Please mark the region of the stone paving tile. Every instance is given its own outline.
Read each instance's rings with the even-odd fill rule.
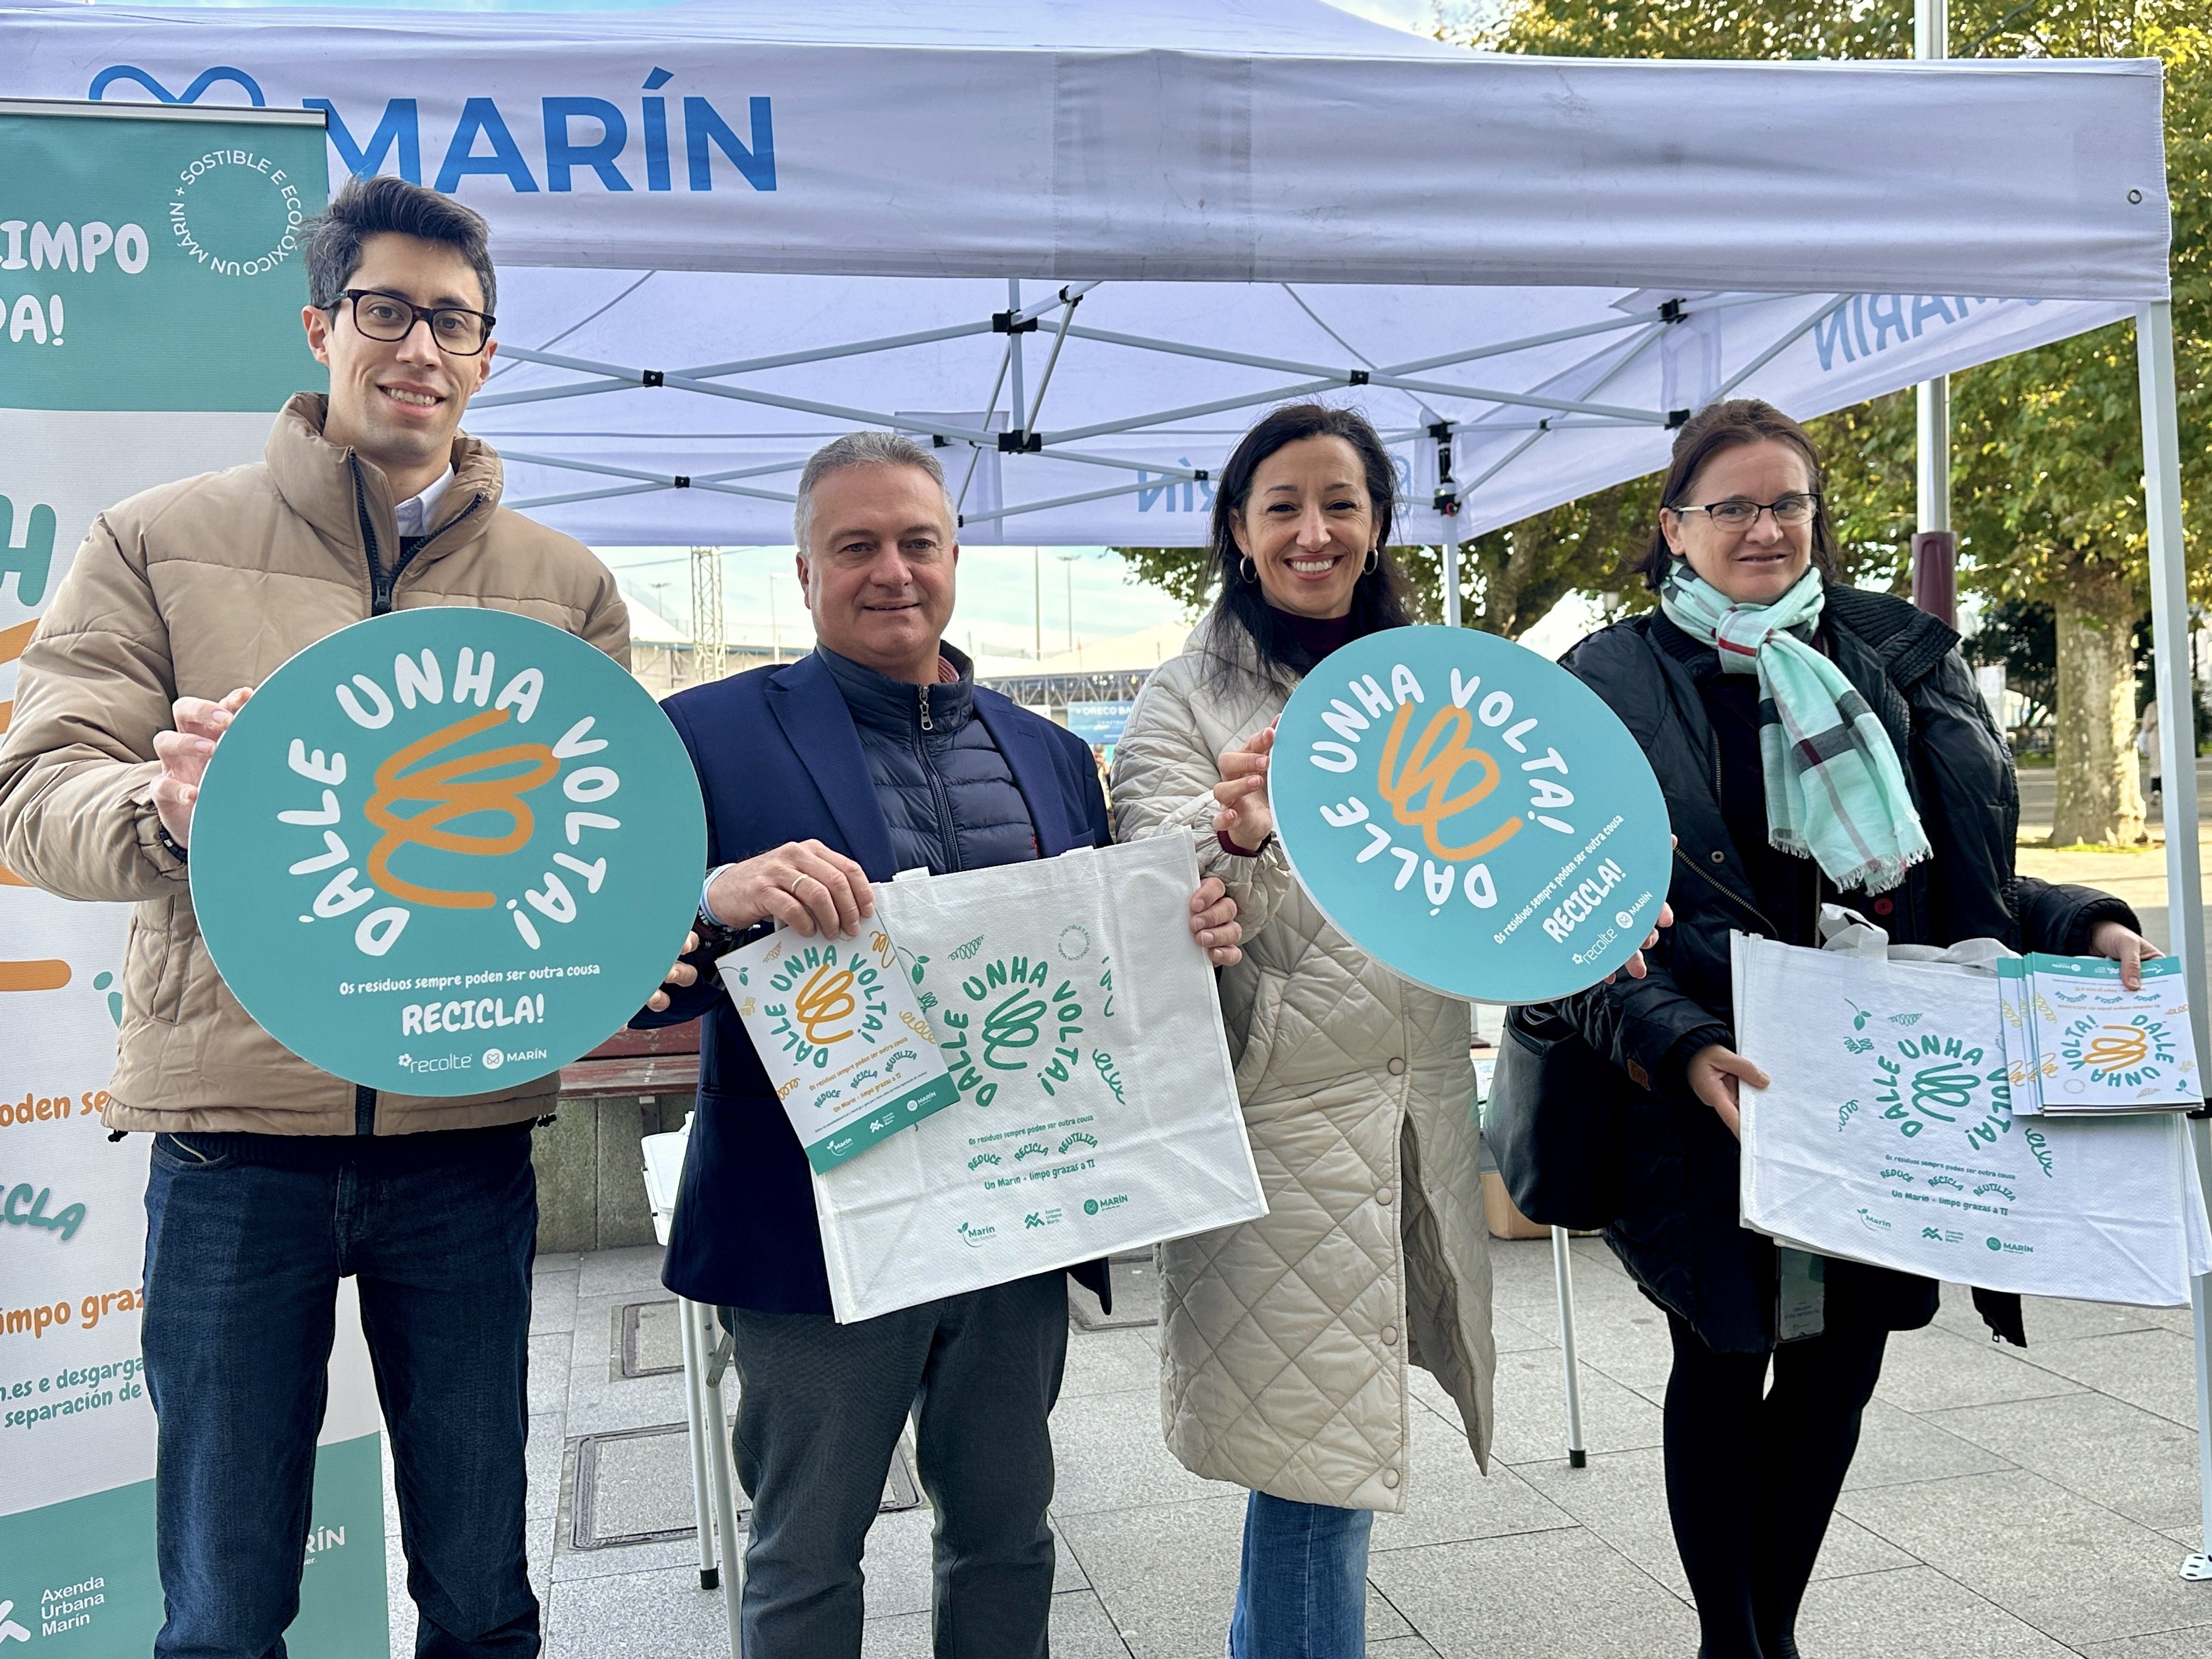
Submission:
[[[1128,1652],[1102,1605],[1088,1591],[1055,1594],[1050,1613],[1050,1648],[1056,1659],[1127,1659]],[[931,1659],[931,1616],[926,1612],[891,1618],[869,1620],[863,1630],[862,1659]]]
[[[2073,1646],[2179,1627],[2212,1615],[2212,1598],[2178,1577],[2172,1541],[2024,1469],[1844,1493],[1839,1507],[1850,1518],[2048,1634]]]
[[[526,1515],[532,1520],[556,1514],[559,1509],[564,1451],[562,1414],[556,1412],[529,1417],[525,1458],[527,1485]]]
[[[553,1331],[528,1337],[528,1413],[532,1416],[561,1413],[567,1403],[570,1361],[571,1334],[566,1331]]]
[[[1816,1583],[1810,1587],[1796,1629],[1799,1646],[1806,1654],[1849,1656],[1853,1659],[2065,1659],[2072,1650],[1961,1584],[1928,1567],[1916,1566]]]
[[[2197,1411],[2191,1339],[2185,1332],[2160,1328],[2040,1345],[2030,1350],[2034,1363],[2052,1375],[2108,1395],[2187,1427],[2195,1427]]]
[[[1632,1389],[1663,1386],[1673,1367],[1673,1348],[1665,1316],[1639,1294],[1632,1305],[1604,1309],[1604,1317],[1583,1317],[1578,1279],[1577,1330],[1577,1359],[1585,1369],[1594,1369]]]
[[[1103,1510],[1218,1497],[1234,1489],[1188,1474],[1163,1444],[1157,1392],[1130,1390],[1064,1402],[1052,1415],[1052,1427],[1057,1474],[1054,1511],[1063,1519]]]
[[[578,1252],[552,1252],[540,1251],[534,1255],[533,1272],[576,1272],[580,1270],[584,1254]]]
[[[2093,1393],[1999,1407],[1963,1408],[1930,1414],[1921,1420],[1974,1443],[2141,1524],[2159,1528],[2187,1525],[2200,1513],[2195,1434],[2161,1417],[2102,1394]]]
[[[1492,1450],[1496,1460],[1510,1464],[1566,1461],[1567,1422],[1561,1368],[1557,1351],[1500,1354],[1494,1390],[1498,1426]],[[1651,1401],[1602,1373],[1581,1367],[1581,1405],[1585,1445],[1591,1450],[1614,1450],[1660,1443],[1662,1413]]]
[[[1218,1652],[1225,1636],[1240,1554],[1244,1497],[1224,1495],[1192,1501],[1079,1514],[1056,1510],[1061,1534],[1081,1563],[1095,1591],[1135,1659],[1185,1659],[1199,1652]]]
[[[1870,1401],[1863,1417],[1861,1441],[1844,1484],[1846,1491],[1990,1472],[2010,1467],[2014,1462],[1988,1445],[1947,1431],[1943,1421],[1954,1413],[1916,1415],[1878,1396]],[[2002,1413],[2045,1406],[2064,1407],[2085,1396],[2069,1394],[2057,1400],[1965,1409]]]
[[[725,1606],[720,1592],[702,1592],[694,1566],[672,1566],[554,1583],[548,1605],[544,1659],[605,1659],[616,1653],[651,1656],[653,1659],[729,1659],[730,1647]]]
[[[1103,1332],[1071,1334],[1060,1397],[1063,1401],[1106,1393],[1151,1391],[1157,1399],[1159,1385],[1159,1360],[1148,1331],[1110,1330]]]
[[[2205,1654],[2212,1651],[2212,1625],[2201,1625],[2181,1629],[2144,1634],[2112,1642],[2087,1644],[2078,1650],[2088,1659],[2203,1659]]]
[[[1455,1420],[1424,1409],[1414,1413],[1413,1449],[1405,1492],[1407,1506],[1401,1513],[1376,1516],[1371,1547],[1377,1552],[1571,1525],[1569,1516],[1539,1495],[1521,1474],[1494,1460],[1489,1475],[1481,1474]]]
[[[1225,1638],[1238,1573],[1245,1498],[1237,1496],[1067,1518],[1060,1524],[1128,1649],[1139,1659],[1185,1659],[1220,1653]],[[1367,1615],[1369,1637],[1376,1643],[1411,1635],[1413,1630],[1384,1598],[1370,1590]]]
[[[1531,1312],[1509,1313],[1502,1310],[1492,1310],[1492,1334],[1497,1350],[1500,1353],[1557,1347],[1556,1325],[1540,1321]]]
[[[659,1244],[593,1251],[581,1256],[578,1294],[586,1299],[634,1293],[637,1297],[667,1295],[659,1278],[664,1250]]]
[[[1530,1466],[1519,1471],[1544,1498],[1686,1601],[1690,1597],[1667,1510],[1662,1451],[1654,1448],[1593,1455],[1586,1468],[1577,1471],[1565,1465]],[[1874,1573],[1915,1565],[1915,1559],[1838,1515],[1832,1522],[1814,1572],[1816,1579]]]
[[[1586,1530],[1571,1528],[1376,1554],[1370,1559],[1370,1577],[1441,1659],[1504,1659],[1508,1656],[1566,1659],[1688,1659],[1698,1644],[1694,1616],[1680,1601]]]
[[[2021,1351],[1962,1337],[1938,1326],[1898,1334],[1889,1340],[1876,1395],[1909,1411],[1922,1412],[2045,1397],[2072,1392],[2081,1385],[2019,1356]]]
[[[541,1267],[533,1273],[530,1329],[532,1335],[573,1329],[579,1276],[577,1268],[548,1270]]]

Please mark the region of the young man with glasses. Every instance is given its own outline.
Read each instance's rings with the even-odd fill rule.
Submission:
[[[338,1279],[353,1274],[392,1442],[421,1656],[534,1656],[541,1644],[525,1551],[526,1363],[536,1210],[529,1128],[553,1104],[557,1073],[460,1099],[405,1097],[357,1087],[307,1066],[257,1027],[225,989],[200,938],[187,885],[194,804],[210,754],[252,690],[293,653],[349,623],[396,609],[454,603],[528,613],[626,657],[628,618],[611,574],[581,545],[501,507],[500,459],[458,428],[494,356],[495,278],[479,216],[422,187],[382,176],[350,181],[306,234],[307,335],[331,392],[295,396],[276,419],[262,462],[148,490],[100,515],[21,661],[13,724],[0,744],[0,863],[63,897],[137,903],[108,1127],[151,1133],[143,1352],[159,1425],[158,1550],[167,1617],[153,1651],[165,1659],[280,1659],[298,1599]]]

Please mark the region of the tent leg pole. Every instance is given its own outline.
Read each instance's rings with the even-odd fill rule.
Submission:
[[[1575,1317],[1570,1238],[1566,1229],[1553,1225],[1551,1231],[1560,1337],[1568,1435],[1568,1456],[1571,1468],[1586,1467],[1575,1334]]]
[[[2149,571],[2152,588],[2166,853],[2169,949],[2182,963],[2201,1077],[2212,1052],[2208,1035],[2206,936],[2199,852],[2195,715],[2189,635],[2189,604],[2184,543],[2171,306],[2159,301],[2139,310],[2136,323],[2143,434]],[[2192,1286],[2193,1345],[2197,1372],[2202,1547],[2182,1565],[2184,1577],[2212,1580],[2212,1275],[2197,1277]],[[2206,1188],[2212,1191],[2212,1124],[2200,1118],[2188,1123],[2191,1147]]]
[[[1448,536],[1443,550],[1442,564],[1442,611],[1444,626],[1456,629],[1462,625],[1462,602],[1461,589],[1462,551],[1461,544]]]

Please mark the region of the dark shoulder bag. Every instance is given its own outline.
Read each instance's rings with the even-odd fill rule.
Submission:
[[[1516,1206],[1530,1221],[1580,1231],[1599,1230],[1614,1220],[1618,1210],[1620,1121],[1629,1081],[1583,1039],[1570,1021],[1551,1004],[1515,1006],[1509,1012],[1493,1073],[1484,1124],[1492,1155]]]

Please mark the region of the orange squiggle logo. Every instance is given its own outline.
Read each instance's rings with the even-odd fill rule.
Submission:
[[[824,1036],[821,1028],[850,1018],[858,1011],[858,1002],[851,989],[856,977],[851,970],[826,966],[816,971],[799,989],[793,1002],[794,1014],[808,1041],[823,1048],[854,1034],[848,1030]]]
[[[1401,702],[1387,736],[1376,776],[1377,787],[1400,823],[1420,828],[1427,848],[1438,858],[1455,862],[1482,857],[1503,845],[1522,826],[1519,817],[1510,817],[1491,833],[1467,847],[1448,848],[1442,843],[1437,827],[1444,821],[1479,804],[1493,791],[1501,775],[1498,763],[1486,751],[1467,744],[1475,721],[1466,708],[1450,705],[1437,710],[1429,721],[1402,769],[1398,760],[1413,705]],[[1460,771],[1471,764],[1480,769],[1480,781],[1455,795],[1449,793]]]
[[[2126,1070],[2141,1064],[2149,1057],[2150,1043],[2147,1032],[2130,1025],[2107,1025],[2100,1028],[2100,1034],[2085,1048],[2084,1062],[2090,1069],[2106,1071]]]
[[[386,832],[368,854],[368,868],[376,884],[397,898],[441,908],[489,908],[495,902],[491,892],[457,892],[422,887],[392,874],[389,860],[400,848],[416,843],[446,852],[473,856],[495,856],[512,853],[527,843],[534,831],[534,817],[520,796],[553,779],[560,762],[546,744],[526,744],[487,750],[423,766],[430,756],[510,719],[511,710],[500,708],[477,714],[426,735],[386,757],[374,773],[377,788],[363,809],[371,822]],[[457,834],[441,827],[453,820],[482,811],[499,812],[510,819],[510,830],[496,836]],[[404,817],[392,809],[398,802],[430,803],[422,810]],[[483,773],[513,766],[529,769],[506,777],[483,778]]]

